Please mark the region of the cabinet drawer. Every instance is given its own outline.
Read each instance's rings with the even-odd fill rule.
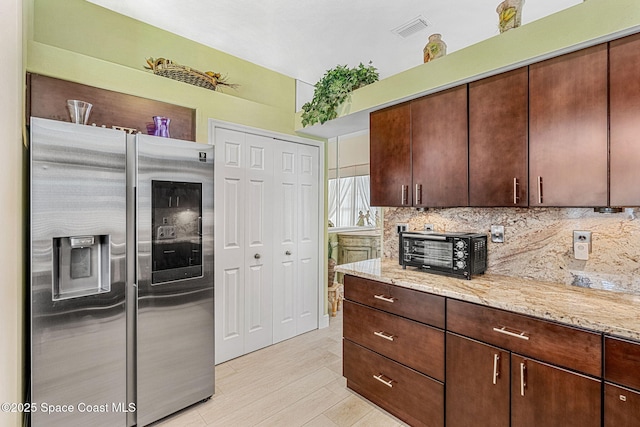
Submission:
[[[445,320],[445,298],[427,293],[348,275],[344,279],[344,290],[346,299],[376,308],[434,326],[444,329]]]
[[[628,389],[605,383],[604,400],[604,427],[637,427],[640,416],[640,393]]]
[[[345,338],[441,381],[444,381],[444,332],[414,321],[348,301],[344,301],[344,312],[343,333]]]
[[[343,368],[348,387],[412,426],[442,427],[444,423],[444,389],[443,384],[345,339],[343,343]]]
[[[447,330],[454,332],[534,358],[560,366],[600,377],[602,369],[602,334],[583,330],[527,316],[465,302],[449,299],[447,303]]]
[[[605,369],[604,376],[606,380],[617,383],[621,385],[634,388],[640,391],[640,343],[630,341],[611,337],[605,337]]]

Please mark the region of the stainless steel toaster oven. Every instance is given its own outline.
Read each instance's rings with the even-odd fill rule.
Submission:
[[[487,265],[487,235],[478,233],[442,233],[406,231],[399,234],[399,263],[404,267],[417,267],[426,271],[470,279],[472,275],[481,274],[485,272]]]

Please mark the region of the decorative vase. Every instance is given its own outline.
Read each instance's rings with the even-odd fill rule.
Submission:
[[[160,116],[153,116],[154,123],[155,127],[154,135],[157,136],[169,138],[170,137],[169,130],[170,119],[166,117]]]
[[[428,62],[446,55],[446,49],[447,47],[445,43],[441,38],[441,34],[433,34],[429,36],[428,42],[423,49],[423,53],[424,63]]]
[[[499,17],[499,31],[502,33],[513,28],[519,27],[521,23],[521,17],[524,0],[505,0],[499,4],[496,10]]]

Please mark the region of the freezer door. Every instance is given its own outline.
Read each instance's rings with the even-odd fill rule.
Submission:
[[[137,162],[137,283],[138,297],[137,308],[137,422],[140,427],[213,395],[214,391],[213,240],[213,146],[144,135],[136,135]]]
[[[108,427],[125,425],[127,405],[126,386],[125,261],[126,183],[125,132],[55,121],[31,118],[30,159],[31,184],[30,199],[30,325],[30,356],[31,402],[36,406],[31,413],[31,426],[103,426]]]

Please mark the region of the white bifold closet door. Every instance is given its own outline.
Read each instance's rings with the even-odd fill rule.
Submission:
[[[215,135],[216,170],[215,175],[215,295],[216,363],[220,363],[318,327],[319,253],[319,150],[317,146],[310,146],[228,129],[216,128]]]
[[[275,216],[274,228],[275,236],[274,256],[275,260],[273,293],[274,323],[274,342],[278,342],[311,330],[318,327],[318,237],[319,233],[318,164],[318,147],[279,141],[275,154],[275,190],[274,194]]]
[[[272,301],[273,251],[273,214],[271,193],[273,189],[273,144],[271,138],[222,129],[216,129],[216,168],[222,169],[216,173],[215,189],[216,197],[215,270],[216,364],[270,345],[273,341]]]

